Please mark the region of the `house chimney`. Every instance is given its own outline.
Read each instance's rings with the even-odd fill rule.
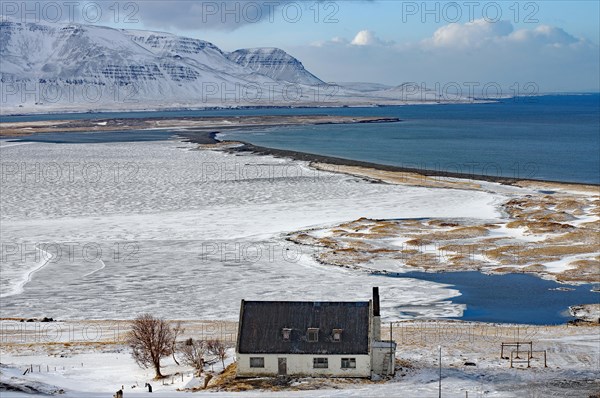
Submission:
[[[373,316],[375,317],[379,317],[380,315],[380,305],[379,292],[379,288],[377,287],[373,287]]]

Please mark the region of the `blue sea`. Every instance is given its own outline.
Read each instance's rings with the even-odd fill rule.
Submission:
[[[398,278],[414,278],[449,285],[460,291],[460,295],[451,299],[452,303],[463,304],[467,306],[460,319],[468,321],[511,323],[544,325],[561,324],[573,319],[567,310],[570,305],[600,303],[600,293],[593,291],[594,284],[571,285],[543,279],[535,275],[523,274],[495,274],[489,275],[474,271],[431,273],[414,271],[392,276]]]
[[[68,119],[203,116],[328,114],[330,115],[395,117],[403,120],[396,123],[281,127],[221,133],[220,138],[249,142],[256,145],[403,167],[488,176],[600,184],[600,94],[581,94],[513,98],[485,104],[456,104],[353,108],[278,108],[214,110],[186,110],[176,111],[63,114],[1,117],[1,121],[54,120]],[[60,137],[39,135],[28,139],[50,141],[54,139],[76,142],[156,140],[168,138],[171,132],[140,132],[121,133],[64,134]]]
[[[589,95],[563,95],[508,99],[488,104],[425,105],[363,109],[345,109],[330,113],[393,117],[401,118],[402,122],[382,124],[329,125],[275,128],[223,134],[226,139],[239,140],[262,146],[404,167],[500,177],[600,184],[600,94]]]

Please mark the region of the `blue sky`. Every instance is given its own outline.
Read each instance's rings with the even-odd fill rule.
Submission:
[[[600,57],[598,49],[600,33],[600,1],[459,1],[455,2],[391,1],[359,1],[317,2],[308,0],[300,2],[280,2],[278,7],[263,7],[261,21],[254,22],[256,5],[264,6],[265,2],[229,2],[224,8],[222,3],[175,2],[169,12],[152,9],[151,3],[140,3],[140,23],[149,28],[160,28],[210,41],[227,51],[249,47],[280,47],[299,58],[309,70],[326,81],[366,81],[397,85],[407,81],[443,86],[455,82],[462,86],[476,83],[482,86],[498,83],[506,92],[510,86],[523,93],[523,87],[533,82],[538,92],[565,91],[599,91]],[[240,23],[234,22],[236,5]],[[235,12],[228,15],[226,7]],[[218,4],[217,10],[209,7]]]
[[[597,44],[600,36],[600,2],[591,0],[587,1],[507,1],[421,2],[384,0],[380,1],[361,1],[315,2],[311,0],[293,3],[303,5],[303,14],[298,22],[292,23],[283,18],[284,9],[280,8],[275,11],[272,23],[266,19],[258,23],[239,24],[239,28],[231,31],[224,28],[204,27],[199,17],[197,29],[188,29],[172,26],[171,31],[175,30],[182,34],[197,36],[201,32],[206,39],[218,42],[229,50],[250,46],[257,42],[264,46],[273,45],[283,47],[300,45],[337,36],[352,36],[364,29],[375,31],[379,37],[398,42],[423,39],[432,35],[435,30],[442,26],[455,21],[455,11],[461,11],[462,17],[455,22],[464,23],[487,16],[491,20],[497,19],[495,12],[497,3],[501,12],[500,20],[509,20],[517,28],[530,28],[541,24],[559,27],[573,35],[585,38]],[[315,8],[320,9],[319,22],[315,23]],[[328,15],[332,15],[339,22],[325,21]],[[288,11],[291,15],[295,6],[289,6]],[[457,8],[449,3],[459,4]],[[163,25],[169,27],[169,21]]]
[[[300,59],[307,68],[325,81],[349,81],[378,82],[393,85],[409,82],[444,85],[450,82],[485,85],[496,82],[503,87],[520,87],[533,82],[540,92],[563,91],[600,91],[600,85],[600,2],[596,1],[426,1],[295,1],[285,0],[263,1],[242,0],[232,1],[163,1],[115,2],[111,1],[97,1],[104,15],[98,23],[122,28],[160,30],[210,41],[226,51],[251,47],[280,47]],[[82,11],[77,9],[78,22],[90,22],[81,19]],[[126,15],[132,15],[132,21],[123,21]],[[120,11],[115,19],[115,4]]]

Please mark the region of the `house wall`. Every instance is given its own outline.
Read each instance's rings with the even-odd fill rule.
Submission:
[[[237,353],[237,377],[244,377],[269,376],[274,376],[278,375],[278,358],[287,358],[287,374],[295,376],[317,376],[350,377],[370,377],[371,373],[371,360],[370,355],[324,355],[302,354],[241,354]],[[356,368],[350,369],[341,369],[341,358],[356,358]],[[250,368],[250,357],[264,357],[265,368]],[[324,358],[328,358],[328,368],[324,369],[320,368],[313,368],[313,357]]]
[[[391,343],[392,345],[390,349],[390,342],[386,341],[377,341],[379,342],[374,342],[372,350],[373,359],[372,366],[373,373],[379,375],[383,376],[388,375],[392,375],[396,372],[394,371],[395,365],[395,359],[396,343]]]

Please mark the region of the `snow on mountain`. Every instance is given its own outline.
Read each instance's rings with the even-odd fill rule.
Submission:
[[[460,92],[456,92],[455,87],[431,89],[426,87],[424,83],[408,82],[394,87],[368,92],[368,95],[379,98],[393,100],[400,100],[408,102],[466,102],[471,101]]]
[[[145,107],[272,105],[289,105],[294,102],[310,103],[313,99],[311,93],[315,88],[309,86],[323,83],[304,68],[300,62],[281,50],[259,51],[261,57],[247,57],[248,62],[236,62],[230,58],[243,60],[225,53],[212,43],[167,33],[133,30],[122,30],[105,27],[75,24],[24,23],[7,20],[0,23],[0,81],[2,85],[2,110],[21,108],[25,111],[44,109],[121,109]],[[290,81],[301,86],[291,96],[284,92]]]
[[[232,61],[263,75],[270,77],[275,80],[280,80],[295,83],[313,85],[324,84],[324,82],[306,70],[300,61],[279,48],[254,48],[252,49],[240,49],[228,54],[227,57]]]
[[[333,85],[327,84],[305,69],[301,62],[281,49],[273,48],[242,49],[227,54],[210,42],[162,32],[117,29],[92,25],[20,22],[5,19],[0,22],[0,62],[1,114],[86,111],[259,106],[351,106],[393,105],[417,102],[435,103],[441,100],[464,101],[464,98],[443,98],[438,94],[422,88],[403,85],[396,87],[366,83]]]
[[[378,83],[362,82],[335,82],[338,86],[357,91],[362,92],[369,92],[389,89],[393,87],[388,85]]]

